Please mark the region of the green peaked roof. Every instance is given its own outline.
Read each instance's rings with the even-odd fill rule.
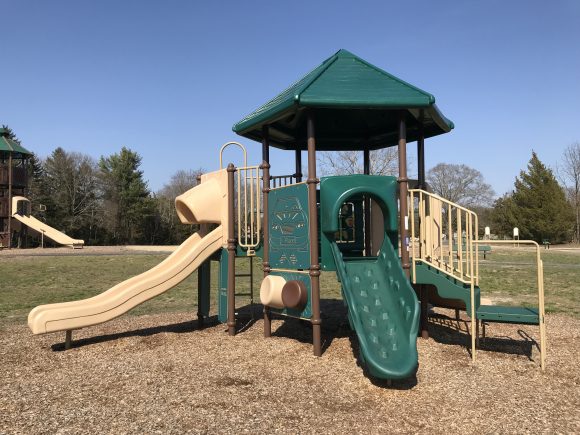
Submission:
[[[0,127],[0,152],[6,152],[16,154],[24,155],[25,156],[33,154],[27,150],[9,137],[6,129]]]
[[[453,123],[445,118],[435,106],[435,97],[371,64],[343,48],[277,96],[251,113],[234,125],[233,131],[250,139],[262,140],[262,126],[269,125],[271,145],[286,149],[305,148],[305,110],[312,110],[315,115],[317,148],[322,150],[341,149],[371,149],[394,145],[398,139],[397,121],[401,110],[407,110],[408,141],[415,140],[418,132],[419,118],[423,120],[425,138],[448,132],[453,128]]]

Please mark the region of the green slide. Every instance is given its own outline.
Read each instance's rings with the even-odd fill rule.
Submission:
[[[416,344],[420,309],[416,295],[404,273],[397,255],[389,238],[385,238],[378,257],[344,258],[335,242],[330,244],[336,265],[337,273],[342,285],[343,297],[348,307],[348,314],[351,327],[356,331],[360,345],[361,356],[366,364],[371,375],[384,379],[398,379],[410,376],[417,367],[418,357]]]

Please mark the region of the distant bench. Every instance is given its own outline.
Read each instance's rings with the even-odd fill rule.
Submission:
[[[478,252],[483,254],[485,260],[488,253],[489,255],[492,251],[491,246],[487,245],[478,245]],[[457,245],[454,245],[453,248],[454,251],[457,251]]]

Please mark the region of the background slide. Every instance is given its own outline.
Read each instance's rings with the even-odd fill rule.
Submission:
[[[70,246],[74,248],[84,246],[84,241],[82,240],[74,239],[33,217],[32,215],[28,216],[22,215],[15,213],[12,217],[18,220],[30,228],[40,233],[44,233],[44,236],[59,244]]]
[[[419,304],[415,293],[404,273],[397,255],[388,237],[385,237],[378,257],[359,257],[345,260],[336,243],[331,245],[342,287],[343,297],[348,307],[348,315],[351,326],[356,332],[360,343],[360,353],[370,372],[375,377],[385,379],[394,379],[405,378],[412,375],[417,366],[418,358],[416,344],[419,321]]]
[[[201,265],[208,257],[222,247],[222,227],[219,226],[204,237],[197,233],[188,238],[182,245],[160,264],[142,274],[129,279],[94,297],[83,300],[38,306],[31,311],[28,317],[28,324],[33,333],[37,334],[76,329],[101,323],[116,318],[138,305],[170,289],[181,282]]]

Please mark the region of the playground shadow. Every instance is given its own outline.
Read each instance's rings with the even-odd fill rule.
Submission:
[[[359,341],[355,331],[351,330],[348,320],[347,313],[347,309],[342,300],[334,299],[321,299],[321,311],[322,325],[321,329],[322,347],[323,355],[336,338],[348,338],[353,354],[356,359],[356,364],[362,369],[365,376],[370,380],[373,385],[383,388],[388,388],[400,390],[407,390],[412,388],[417,385],[416,370],[413,375],[406,379],[394,380],[389,380],[379,379],[370,374],[366,365],[361,356]],[[312,344],[312,327],[309,321],[291,318],[281,317],[284,322],[277,330],[272,333],[273,336],[293,339],[308,344]]]
[[[350,332],[347,317],[347,312],[346,308],[341,300],[333,299],[321,299],[320,304],[321,317],[322,321],[321,329],[322,351],[323,354],[330,346],[335,338],[343,338],[349,336]],[[311,344],[313,340],[311,321],[280,316],[273,314],[273,318],[283,320],[282,325],[272,332],[272,336],[290,338],[304,343]]]
[[[203,325],[201,325],[198,320],[194,320],[145,328],[137,329],[115,333],[99,335],[90,337],[86,337],[78,339],[74,339],[74,334],[71,348],[77,348],[111,341],[115,341],[123,338],[134,337],[148,337],[162,333],[188,333],[208,327],[216,326],[219,322],[216,315],[204,318]],[[65,342],[51,344],[52,351],[58,352],[65,351]]]
[[[429,322],[428,326],[430,338],[441,344],[463,347],[471,357],[470,319],[458,319],[439,313],[429,313]],[[511,337],[503,335],[489,336],[493,331],[494,324],[487,324],[486,330],[487,336],[484,338],[480,336],[477,345],[477,350],[487,351],[524,356],[533,362],[532,354],[534,346],[539,350],[539,344],[524,330],[518,328],[517,332],[521,339],[515,339]]]

